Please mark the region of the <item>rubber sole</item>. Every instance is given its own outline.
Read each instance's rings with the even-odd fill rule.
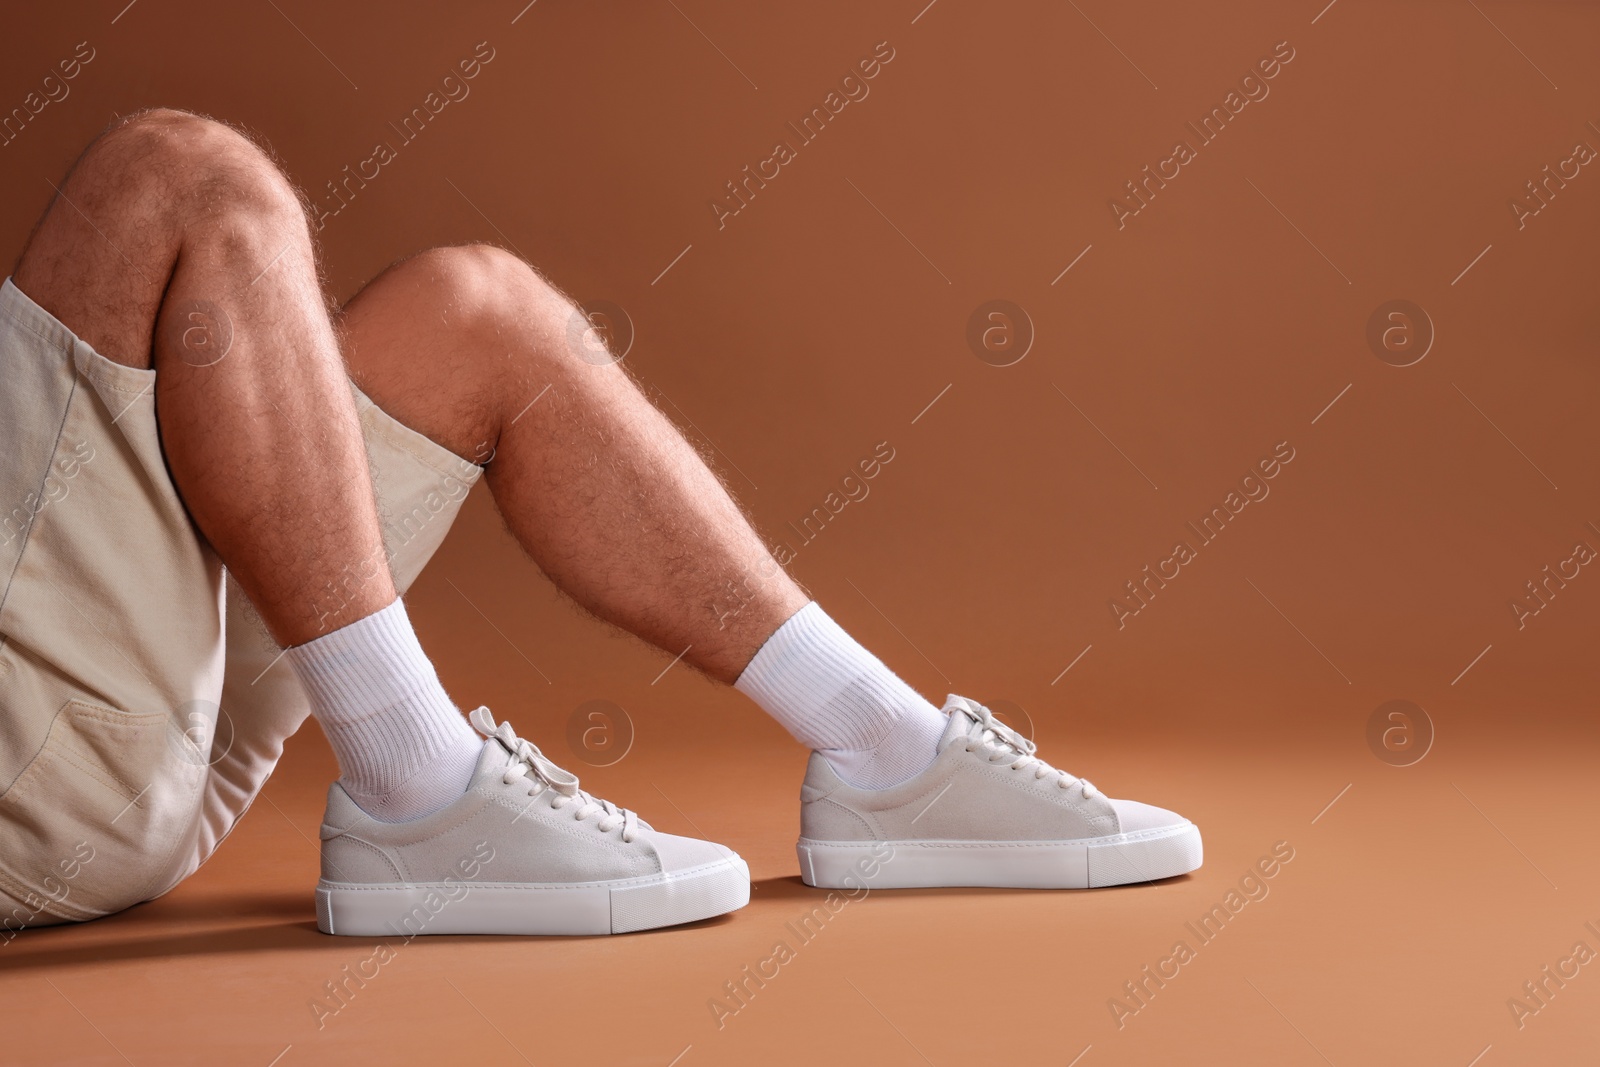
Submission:
[[[1150,881],[1192,872],[1203,864],[1201,833],[1193,823],[1133,833],[1077,840],[1028,842],[954,841],[825,842],[802,838],[796,844],[803,882],[818,888],[899,888],[978,887],[1060,889],[1094,888]]]
[[[750,893],[749,869],[742,858],[735,856],[683,871],[638,878],[582,883],[479,883],[459,881],[400,885],[359,885],[321,880],[316,889],[317,924],[322,933],[374,937],[461,934],[512,935],[600,935],[632,932],[695,921],[731,912],[748,904]]]

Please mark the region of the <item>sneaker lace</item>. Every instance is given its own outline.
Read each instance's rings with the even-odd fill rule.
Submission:
[[[559,793],[550,806],[556,811],[575,804],[574,819],[582,821],[598,812],[601,816],[596,825],[601,832],[608,832],[620,825],[624,842],[632,842],[644,824],[633,811],[597,797],[580,788],[577,776],[555,764],[533,743],[516,735],[508,721],[496,724],[487,707],[479,707],[470,714],[469,720],[484,736],[497,740],[511,752],[513,758],[501,779],[508,786],[531,775],[539,782],[527,794],[532,797],[547,787]]]
[[[971,715],[981,729],[968,740],[967,751],[982,751],[992,763],[1010,760],[1009,767],[1017,770],[1032,769],[1036,780],[1053,779],[1059,788],[1066,789],[1078,783],[1085,799],[1100,795],[1099,790],[1089,781],[1054,767],[1036,756],[1036,743],[998,720],[989,708],[969,699],[957,697],[963,709]]]

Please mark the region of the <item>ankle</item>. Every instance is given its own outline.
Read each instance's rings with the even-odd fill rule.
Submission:
[[[456,738],[405,779],[384,792],[365,792],[343,774],[339,780],[346,792],[363,812],[380,822],[405,822],[431,815],[461,798],[468,789],[482,751],[482,739],[474,736]]]
[[[864,789],[886,789],[913,778],[931,766],[937,757],[939,743],[948,720],[929,704],[936,718],[916,713],[904,715],[877,745],[870,748],[819,750],[843,780],[854,786]]]

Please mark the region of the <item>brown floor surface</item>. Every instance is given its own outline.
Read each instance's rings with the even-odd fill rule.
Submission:
[[[1600,857],[1572,828],[1593,805],[1593,731],[1540,742],[1537,760],[1510,727],[1438,747],[1415,767],[1390,768],[1349,744],[1323,752],[1211,744],[1199,737],[1046,737],[1049,749],[1114,790],[1180,806],[1205,830],[1207,864],[1195,875],[1139,887],[1068,893],[962,890],[880,892],[844,905],[804,941],[794,926],[826,896],[799,883],[792,847],[800,756],[790,747],[698,738],[694,747],[650,744],[591,782],[665,828],[730,842],[751,862],[752,905],[733,916],[677,929],[613,938],[421,938],[409,943],[326,937],[315,930],[312,900],[321,786],[332,764],[314,727],[296,737],[288,762],[215,860],[168,897],[95,924],[25,933],[0,951],[0,994],[11,1008],[0,1063],[297,1064],[497,1062],[635,1064],[1072,1062],[1086,1066],[1161,1062],[1505,1065],[1592,1062],[1600,1045],[1587,966],[1519,1029],[1506,1002],[1581,942],[1600,944],[1585,922],[1600,924]],[[1295,854],[1208,944],[1190,928],[1281,840]],[[1148,964],[1154,968],[1179,940],[1195,955],[1119,1027],[1108,1004]],[[724,987],[772,955],[779,940],[794,952],[741,1006]],[[372,976],[339,1003],[326,995],[345,968]]]

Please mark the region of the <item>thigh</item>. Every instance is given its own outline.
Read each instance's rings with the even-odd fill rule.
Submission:
[[[108,360],[132,367],[151,368],[158,327],[177,349],[193,332],[192,309],[163,306],[189,225],[210,220],[237,200],[240,189],[256,189],[265,172],[281,182],[265,151],[235,129],[201,116],[175,110],[151,109],[120,119],[93,141],[62,180],[12,272],[14,282],[29,297]],[[224,183],[233,189],[233,198],[221,195]]]
[[[116,363],[139,368],[151,367],[154,327],[181,240],[181,231],[172,224],[171,181],[159,159],[161,129],[158,123],[131,121],[115,125],[89,145],[66,176],[53,185],[55,192],[12,272],[13,281],[23,292],[97,352]]]

